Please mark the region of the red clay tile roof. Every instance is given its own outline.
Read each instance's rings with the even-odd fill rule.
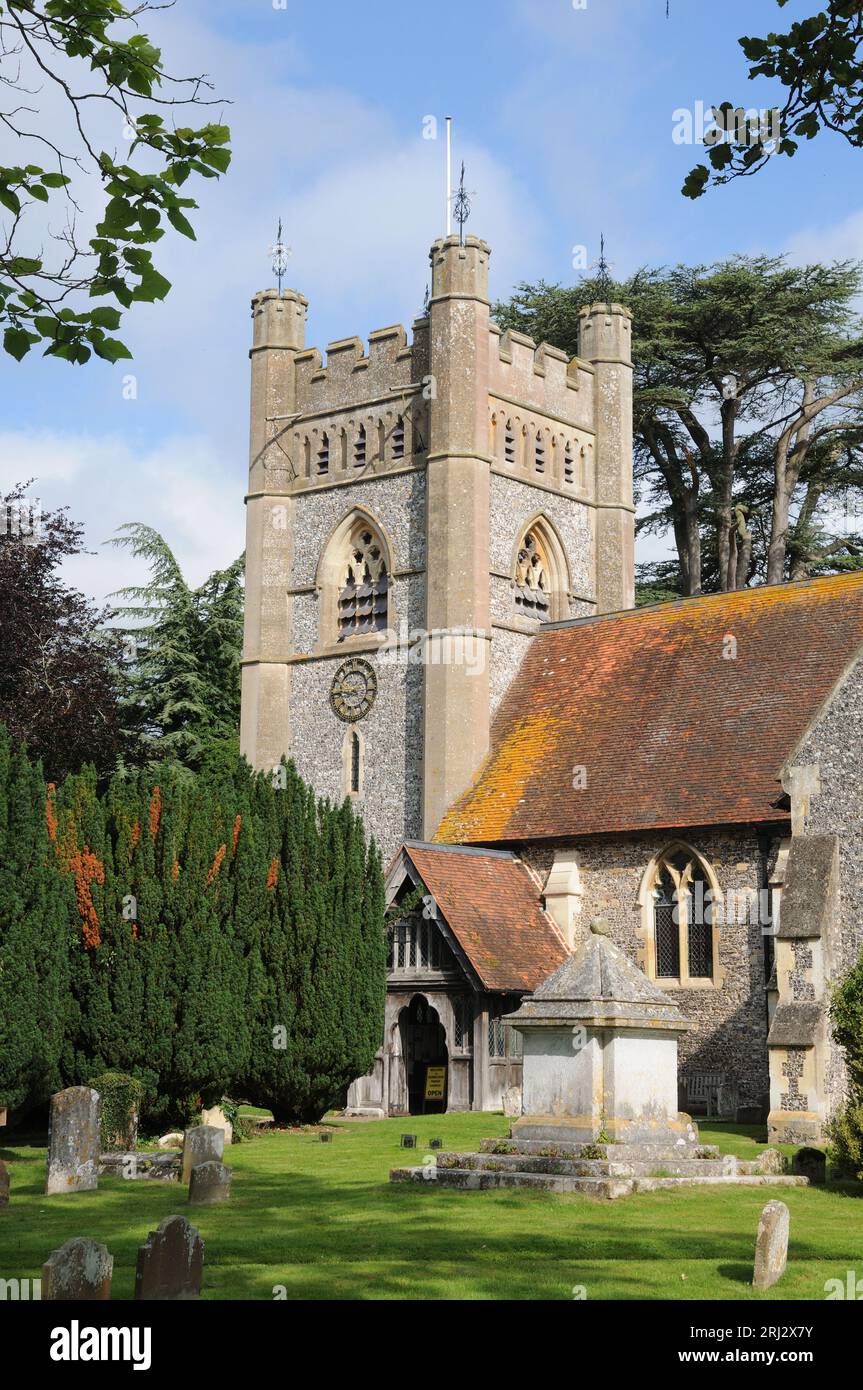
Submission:
[[[509,853],[441,848],[409,842],[404,847],[486,990],[520,992],[533,990],[569,956],[553,919],[541,909],[539,883],[523,863]]]
[[[863,643],[863,573],[687,599],[549,628],[534,639],[493,720],[491,750],[470,788],[448,812],[434,837],[438,843],[493,843],[606,832],[784,819],[773,804],[782,793],[777,779],[780,769]],[[725,657],[727,635],[736,639],[736,660]],[[578,767],[585,770],[586,786],[576,790]]]

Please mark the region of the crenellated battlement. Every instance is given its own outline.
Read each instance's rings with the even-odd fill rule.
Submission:
[[[490,344],[489,359],[489,395],[521,407],[525,410],[568,425],[575,429],[592,430],[594,426],[594,372],[592,366],[576,357],[571,358],[562,350],[546,342],[537,343],[526,334],[510,329],[504,331],[493,321],[489,325]]]
[[[359,337],[353,336],[327,343],[325,362],[319,349],[309,348],[299,353],[295,359],[297,412],[308,416],[353,409],[410,388],[421,379],[417,372],[427,360],[428,324],[424,318],[414,323],[414,341],[409,343],[405,328],[400,324],[383,327],[368,333],[368,349]]]

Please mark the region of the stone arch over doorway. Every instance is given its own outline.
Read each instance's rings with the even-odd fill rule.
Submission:
[[[415,1115],[425,1113],[424,1096],[426,1069],[430,1066],[442,1066],[448,1069],[449,1055],[445,1028],[437,1009],[431,1004],[424,994],[418,993],[399,1012],[397,1028],[392,1031],[398,1036],[403,1070],[403,1092],[406,1096],[408,1113]],[[447,1096],[442,1102],[428,1108],[445,1111],[447,1107]]]

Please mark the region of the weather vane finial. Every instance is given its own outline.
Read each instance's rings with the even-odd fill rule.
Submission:
[[[459,226],[459,236],[460,244],[464,246],[464,226],[470,215],[471,209],[470,196],[464,186],[465,166],[463,160],[461,166],[460,183],[454,199],[454,213]]]
[[[277,278],[278,288],[280,295],[282,287],[282,280],[287,268],[288,260],[292,253],[291,248],[283,243],[282,219],[279,217],[276,243],[270,247],[269,253],[272,258],[272,268]]]
[[[599,298],[607,303],[611,300],[611,287],[610,264],[606,258],[605,251],[604,235],[601,234],[600,245],[600,257],[596,264],[597,276],[597,286]]]

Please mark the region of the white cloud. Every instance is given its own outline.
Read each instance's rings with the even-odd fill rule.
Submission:
[[[787,250],[794,261],[800,263],[826,262],[838,259],[863,259],[863,210],[859,210],[832,225],[804,227],[787,241]]]
[[[69,560],[63,568],[66,579],[101,603],[110,592],[146,577],[146,565],[105,543],[124,522],[143,521],[160,531],[172,548],[188,581],[197,586],[215,569],[226,566],[242,551],[244,543],[243,483],[223,468],[211,441],[203,436],[173,436],[155,447],[138,449],[121,436],[73,435],[45,429],[38,432],[0,431],[0,490],[7,491],[17,482],[35,478],[28,495],[39,498],[44,512],[68,505],[71,520],[86,522],[85,541],[91,553]]]

